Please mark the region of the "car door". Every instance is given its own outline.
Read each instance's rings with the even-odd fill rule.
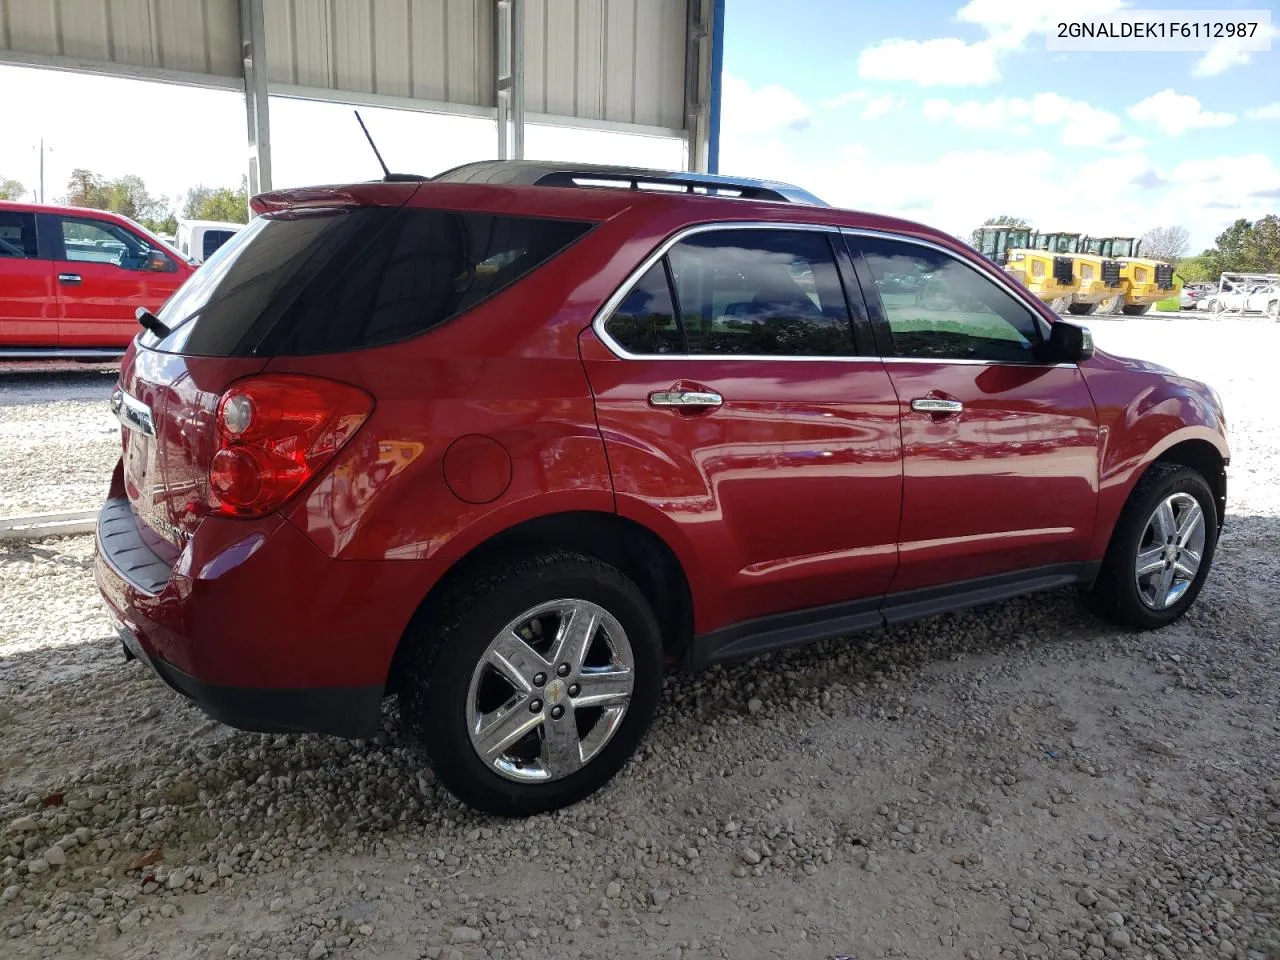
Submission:
[[[1040,359],[1049,324],[1008,283],[936,244],[882,235],[847,235],[879,347],[900,403],[904,465],[903,504],[898,570],[890,589],[895,595],[937,587],[941,592],[999,590],[1011,583],[1067,582],[1079,575],[1090,544],[1097,504],[1099,437],[1095,408],[1081,372],[1075,364],[1047,363]],[[900,277],[917,278],[918,286],[905,288]]]
[[[0,209],[0,348],[53,347],[57,342],[57,297],[54,285],[54,266],[50,259],[41,258],[37,236],[37,223],[35,213]]]
[[[59,295],[58,343],[62,348],[126,347],[138,330],[135,314],[139,306],[155,312],[181,283],[176,262],[139,235],[116,222],[87,216],[61,215],[55,218],[62,249],[55,271]]]
[[[901,480],[897,403],[884,366],[876,357],[859,355],[835,258],[836,231],[720,225],[693,228],[664,245],[583,334],[582,351],[613,476],[618,512],[656,530],[677,551],[694,583],[696,631],[701,635],[739,625],[712,643],[752,644],[752,619],[828,606],[814,617],[845,615],[847,628],[878,622],[875,609],[894,572]],[[778,646],[791,626],[771,624],[784,632],[760,643]]]

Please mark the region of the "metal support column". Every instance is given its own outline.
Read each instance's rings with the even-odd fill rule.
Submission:
[[[524,159],[525,92],[524,81],[524,0],[495,0],[495,89],[499,159]]]
[[[269,191],[272,185],[268,89],[268,78],[263,0],[239,0],[240,16],[240,29],[248,140],[248,176],[250,196]]]
[[[713,55],[711,21],[713,13],[713,0],[688,0],[685,89],[686,170],[709,173],[710,111]]]
[[[708,172],[714,174],[720,173],[720,136],[724,35],[725,0],[713,0],[713,13],[711,31],[711,47],[709,121]]]

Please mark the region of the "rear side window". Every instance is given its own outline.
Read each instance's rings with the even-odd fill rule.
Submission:
[[[661,259],[643,275],[612,314],[606,324],[606,331],[622,349],[632,354],[653,355],[680,353],[684,351],[683,335],[677,320],[665,264]]]
[[[851,356],[855,354],[851,323],[829,241],[825,232],[780,230],[742,229],[698,233],[676,244],[668,254],[689,353],[768,356]]]
[[[420,334],[470,309],[538,267],[590,229],[590,223],[421,209],[362,208],[256,219],[221,246],[166,305],[160,316],[173,332],[162,341],[144,334],[143,345],[161,350],[211,356],[284,355],[318,354],[390,343]]]
[[[818,231],[742,228],[699,232],[675,244],[660,263],[648,270],[606,322],[605,330],[629,353],[649,355],[683,352],[692,355],[795,357],[843,357],[856,355],[851,321],[827,233]]]
[[[0,215],[0,258],[32,259],[38,255],[34,214],[3,211]]]

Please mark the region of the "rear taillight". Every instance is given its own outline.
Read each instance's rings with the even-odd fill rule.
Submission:
[[[259,516],[279,507],[321,470],[367,419],[373,408],[373,399],[360,388],[334,381],[305,376],[284,374],[259,376],[236,382],[221,397],[218,405],[216,450],[209,468],[211,513],[243,517]]]

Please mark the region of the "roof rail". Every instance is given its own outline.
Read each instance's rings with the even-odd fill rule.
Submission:
[[[480,161],[456,167],[434,177],[433,181],[569,187],[597,187],[665,192],[824,206],[829,205],[803,189],[784,183],[699,173],[677,172],[619,166],[563,163],[543,161]]]

